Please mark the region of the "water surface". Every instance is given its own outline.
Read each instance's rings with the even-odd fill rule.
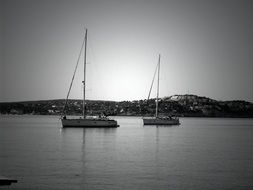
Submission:
[[[210,189],[241,190],[253,189],[253,119],[231,119],[209,118],[181,118],[181,126],[166,127],[144,126],[140,117],[116,117],[121,127],[112,129],[94,129],[70,128],[62,129],[60,121],[56,116],[1,116],[0,120],[0,175],[16,178],[19,182],[8,187],[8,189],[36,189],[40,190],[47,189],[57,190],[64,189],[139,189],[179,189],[206,190]],[[2,189],[7,187],[0,187]]]

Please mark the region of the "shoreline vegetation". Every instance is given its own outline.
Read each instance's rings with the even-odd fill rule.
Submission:
[[[159,99],[159,113],[164,116],[171,115],[181,117],[210,117],[253,118],[253,103],[241,100],[225,101],[219,101],[205,97],[189,94],[183,95],[175,95]],[[118,101],[86,100],[86,110],[88,115],[100,115],[102,114],[108,116],[153,116],[155,113],[155,99],[145,100],[123,101],[118,102]],[[25,114],[36,115],[60,115],[62,111],[65,101],[64,99],[58,99],[56,100],[43,100],[35,101],[13,102],[4,102],[0,103],[0,114],[14,114],[21,115]],[[82,115],[82,100],[78,99],[68,99],[67,115]]]

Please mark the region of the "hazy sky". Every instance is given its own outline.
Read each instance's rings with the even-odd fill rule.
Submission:
[[[249,0],[212,0],[208,1],[202,0],[88,0],[79,1],[75,0],[68,1],[61,0],[0,0],[1,12],[0,26],[1,62],[1,82],[0,101],[16,101],[65,98],[67,93],[78,55],[84,35],[84,26],[88,29],[87,99],[124,100],[143,99],[147,97],[151,82],[158,58],[158,54],[161,53],[160,96],[165,96],[190,93],[209,97],[219,100],[241,99],[253,102],[253,61],[253,1]],[[70,98],[82,98],[82,59]]]

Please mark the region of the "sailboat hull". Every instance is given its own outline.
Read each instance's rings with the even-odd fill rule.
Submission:
[[[179,119],[173,118],[143,118],[143,124],[146,125],[180,125]]]
[[[65,128],[69,127],[76,128],[114,128],[119,127],[119,124],[118,126],[117,121],[108,119],[61,119],[62,123],[62,126]]]

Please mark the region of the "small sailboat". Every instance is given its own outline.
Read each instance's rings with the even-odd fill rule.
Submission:
[[[64,127],[73,127],[92,128],[112,128],[119,127],[116,120],[110,119],[104,116],[92,117],[87,116],[86,111],[85,89],[86,83],[85,84],[86,79],[85,74],[86,76],[86,59],[87,39],[87,28],[85,32],[85,37],[80,51],[77,63],[75,69],[67,96],[63,110],[61,120],[63,128]],[[82,81],[83,85],[83,105],[82,109],[83,113],[83,116],[79,118],[67,118],[66,115],[66,108],[70,91],[72,86],[73,81],[76,71],[78,64],[83,48],[84,46],[84,80]]]
[[[158,65],[157,63],[157,65],[154,76],[152,82],[148,97],[148,101],[149,99],[152,88],[156,73],[156,72],[158,73],[157,80],[157,88],[156,105],[156,110],[155,117],[143,117],[143,124],[146,125],[180,125],[179,119],[175,117],[170,116],[164,117],[159,117],[158,114],[158,106],[159,88],[159,84],[160,66],[160,61],[161,57],[159,53]]]

